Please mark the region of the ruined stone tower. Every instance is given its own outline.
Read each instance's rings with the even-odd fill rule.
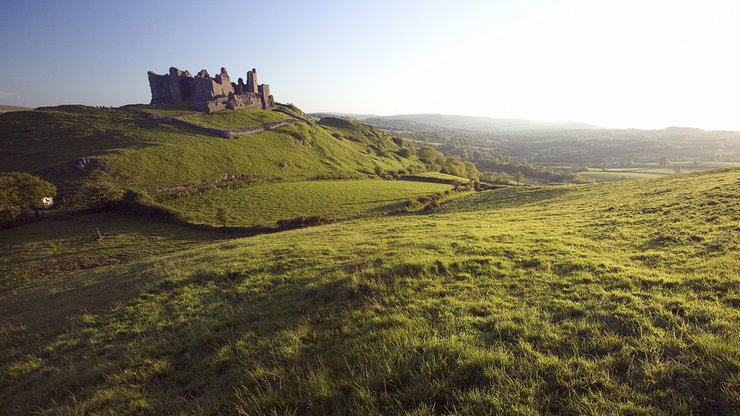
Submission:
[[[240,77],[237,84],[232,82],[225,68],[221,68],[221,72],[212,79],[204,68],[194,78],[189,71],[182,71],[176,68],[172,67],[167,75],[159,75],[149,71],[148,75],[152,96],[151,104],[159,104],[184,102],[190,102],[198,109],[205,112],[212,112],[225,109],[250,108],[275,109],[274,99],[270,94],[269,85],[258,85],[256,69],[247,72],[246,85]]]

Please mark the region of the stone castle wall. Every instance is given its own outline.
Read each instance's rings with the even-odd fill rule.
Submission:
[[[167,75],[159,75],[149,71],[148,75],[152,96],[151,104],[161,104],[185,102],[192,102],[195,107],[204,112],[213,112],[225,109],[248,108],[276,109],[274,99],[270,94],[269,85],[257,83],[256,68],[247,73],[247,80],[246,85],[241,77],[236,84],[232,82],[225,68],[221,68],[221,73],[211,78],[206,70],[201,70],[194,78],[189,71],[182,71],[176,68],[172,67]]]

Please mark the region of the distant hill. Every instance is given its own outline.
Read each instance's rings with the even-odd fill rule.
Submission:
[[[24,111],[31,110],[31,108],[19,106],[1,105],[0,106],[0,113],[12,112],[17,111]]]
[[[352,118],[358,120],[362,120],[374,118],[383,117],[376,114],[347,113],[337,112],[323,112],[321,113],[313,113],[312,115],[320,118],[328,116],[333,116],[345,118]]]
[[[444,154],[461,154],[461,146],[469,149],[466,154],[476,156],[472,159],[481,170],[494,169],[487,162],[492,158],[510,157],[530,163],[548,164],[631,165],[633,161],[656,162],[662,158],[691,163],[695,161],[710,162],[740,162],[740,132],[703,130],[698,128],[673,126],[657,130],[634,129],[609,129],[582,123],[568,122],[541,122],[528,120],[425,114],[369,118],[361,121],[395,135],[438,146]],[[480,152],[489,152],[488,157]]]
[[[478,132],[540,130],[548,129],[567,130],[598,129],[602,127],[584,123],[568,121],[558,122],[548,122],[528,120],[453,115],[435,114],[411,114],[403,115],[368,117],[361,119],[366,123],[379,127],[401,129],[405,129],[424,125],[439,128],[463,130],[468,130]]]

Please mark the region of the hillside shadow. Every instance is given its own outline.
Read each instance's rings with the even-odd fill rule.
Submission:
[[[53,337],[66,326],[69,317],[84,311],[92,313],[104,310],[115,302],[125,301],[138,293],[146,281],[140,274],[144,267],[138,261],[153,257],[170,254],[204,243],[213,242],[234,236],[139,218],[119,213],[100,213],[60,220],[38,222],[0,231],[0,249],[6,254],[0,265],[4,295],[0,297],[0,315],[4,324],[12,322],[21,323],[29,333],[42,333]],[[105,238],[97,242],[95,235],[98,229]]]
[[[31,394],[16,385],[0,382],[1,386],[14,396],[13,400],[31,408],[45,407],[68,402],[72,396],[84,401],[95,389],[111,387],[120,371],[132,371],[143,362],[167,362],[167,372],[147,372],[139,395],[154,404],[164,396],[177,408],[188,413],[204,403],[211,403],[223,412],[234,410],[231,400],[235,388],[253,386],[261,381],[245,377],[244,371],[262,363],[293,363],[303,368],[313,360],[314,352],[326,350],[336,342],[333,337],[299,341],[290,345],[296,348],[295,355],[279,348],[285,334],[312,328],[322,325],[321,315],[339,319],[366,302],[367,296],[345,278],[307,284],[276,276],[251,282],[256,276],[244,271],[216,272],[205,270],[191,272],[183,277],[169,277],[163,272],[152,281],[143,278],[145,266],[122,279],[100,274],[101,280],[78,291],[76,298],[97,297],[98,308],[77,311],[74,325],[44,333],[45,343],[27,346],[46,362],[53,362],[59,370],[48,376],[37,372],[22,381],[33,383],[35,391],[47,391],[46,395]],[[236,346],[245,341],[245,336],[272,340],[251,345],[248,355],[242,355]],[[236,295],[236,287],[248,287],[260,290],[250,295]],[[106,340],[104,357],[96,352],[99,347],[93,338]],[[61,294],[48,299],[54,309],[57,299],[68,295]],[[57,335],[64,339],[66,347],[54,342]],[[194,294],[200,299],[190,306],[188,300]],[[67,313],[69,308],[52,312],[58,316]],[[247,357],[259,357],[259,362],[250,363]],[[115,366],[110,366],[110,357],[116,357]],[[47,326],[57,325],[61,319],[56,319]],[[312,345],[304,349],[304,343]]]
[[[0,156],[0,164],[6,170],[20,170],[46,174],[53,179],[54,174],[75,172],[74,164],[82,158],[99,156],[122,150],[137,150],[157,145],[163,138],[185,134],[192,135],[203,135],[204,133],[192,127],[162,123],[152,119],[143,111],[132,109],[113,109],[78,106],[45,107],[35,111],[12,112],[0,115],[0,147],[4,148]]]
[[[369,210],[366,212],[373,214],[390,214],[397,213],[403,211],[405,205],[405,201],[396,201],[388,204],[376,207]]]

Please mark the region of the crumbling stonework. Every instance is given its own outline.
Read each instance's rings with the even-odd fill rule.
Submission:
[[[226,109],[249,108],[276,109],[274,99],[270,94],[269,85],[258,85],[256,69],[253,69],[247,73],[247,80],[246,85],[241,77],[237,83],[232,83],[226,69],[221,67],[221,73],[212,78],[205,69],[200,71],[194,78],[189,71],[182,71],[176,68],[172,67],[167,75],[159,75],[149,71],[148,75],[152,96],[151,104],[179,103],[184,101],[191,102],[199,110],[205,112],[212,112]]]

